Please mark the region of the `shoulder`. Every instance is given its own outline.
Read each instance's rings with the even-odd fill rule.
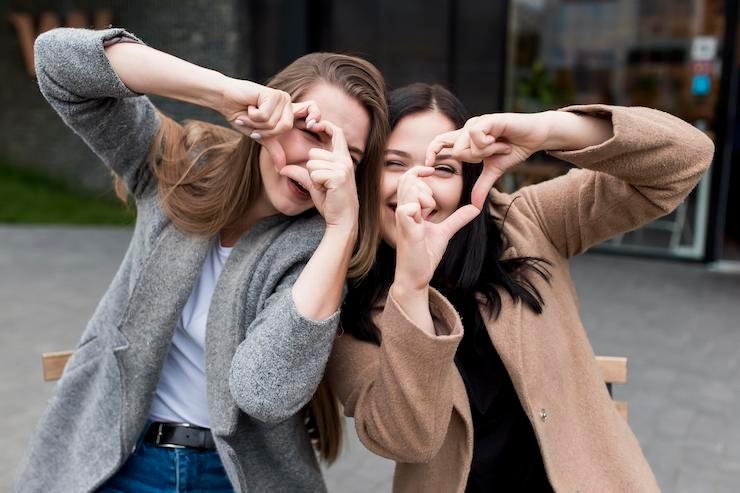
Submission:
[[[325,222],[322,216],[317,213],[298,216],[290,220],[287,226],[280,235],[279,239],[280,243],[293,245],[296,250],[315,250],[322,239],[325,229]]]
[[[270,236],[269,244],[261,257],[261,263],[271,272],[290,270],[298,264],[305,264],[311,257],[317,248],[323,236],[325,224],[323,219],[319,214],[302,216],[288,218],[284,221],[276,221],[273,227],[277,228],[277,234]]]

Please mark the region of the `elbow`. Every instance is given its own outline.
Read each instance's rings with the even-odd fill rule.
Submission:
[[[64,38],[61,34],[65,28],[54,28],[39,35],[34,42],[34,61],[37,74],[41,74],[46,70],[53,68],[54,64],[50,61],[56,58],[57,53],[64,50]]]
[[[273,388],[268,388],[261,384],[258,379],[249,376],[242,372],[232,368],[229,380],[229,389],[232,397],[239,408],[246,414],[264,423],[276,424],[287,420],[297,413],[304,405],[291,404],[290,400],[281,394],[279,387]]]
[[[701,167],[701,172],[702,174],[707,171],[713,161],[715,150],[715,145],[712,139],[703,132],[702,132],[697,149],[697,161]]]
[[[397,432],[382,434],[368,426],[356,421],[356,426],[359,438],[368,449],[377,454],[398,462],[409,463],[427,463],[437,456],[444,442],[445,433],[438,433],[431,430],[422,430],[411,427]]]
[[[680,206],[699,183],[712,164],[715,150],[714,142],[701,131],[697,130],[697,136],[691,144],[675,150],[678,155],[682,156],[681,165],[676,174],[668,177],[664,185],[651,187],[637,187],[657,209],[657,218],[672,213]]]

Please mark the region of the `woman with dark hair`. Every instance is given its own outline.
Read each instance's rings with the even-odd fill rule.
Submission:
[[[338,411],[317,391],[337,328],[346,275],[366,272],[373,260],[378,231],[377,206],[378,170],[388,126],[384,81],[376,68],[362,58],[316,52],[297,59],[265,85],[229,77],[148,47],[124,29],[53,29],[35,40],[35,57],[40,90],[53,108],[115,174],[119,191],[132,197],[138,212],[130,246],[116,275],[87,326],[32,439],[16,485],[18,492],[161,491],[326,491],[305,421],[307,406],[318,426],[339,420]],[[146,95],[156,95],[207,107],[224,117],[223,125],[192,121],[182,125],[161,114]],[[336,453],[339,436],[319,435],[321,456],[330,461]]]
[[[658,485],[634,435],[610,399],[579,316],[578,303],[569,272],[569,258],[614,235],[630,230],[673,210],[693,188],[712,160],[713,143],[699,131],[673,116],[652,109],[586,105],[535,114],[490,114],[467,120],[461,103],[443,87],[416,84],[393,91],[389,102],[391,128],[381,180],[381,224],[383,240],[369,274],[351,287],[342,312],[343,335],[337,339],[328,366],[328,377],[348,416],[353,416],[360,440],[373,452],[396,461],[394,492],[559,491],[658,491]],[[520,189],[513,197],[491,188],[499,176],[537,151],[546,151],[579,167],[558,179]]]

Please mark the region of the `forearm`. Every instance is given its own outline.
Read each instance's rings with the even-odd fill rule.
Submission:
[[[216,71],[201,67],[142,44],[131,42],[119,42],[106,47],[105,53],[112,67],[118,76],[129,89],[142,94],[156,95],[186,102],[213,109],[217,109],[222,103],[223,89],[230,79],[226,76]]]
[[[547,138],[541,150],[550,151],[574,151],[601,144],[613,137],[613,127],[610,119],[597,117],[565,111],[548,111],[543,114],[547,120],[549,129]]]
[[[357,231],[337,228],[327,228],[317,249],[308,262],[293,286],[292,291],[294,302],[298,310],[304,317],[315,320],[323,320],[335,313],[341,305],[344,286],[348,268]]]

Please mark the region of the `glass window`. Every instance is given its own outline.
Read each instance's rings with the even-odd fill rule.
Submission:
[[[512,0],[509,21],[505,104],[508,110],[530,112],[556,108],[568,104],[597,103],[658,108],[678,116],[713,136],[721,67],[719,63],[724,24],[723,2],[718,0]],[[673,213],[640,229],[609,241],[602,248],[693,258],[703,258],[710,182],[708,174],[686,201]],[[511,190],[567,172],[568,165],[543,155],[517,169],[504,185]]]

